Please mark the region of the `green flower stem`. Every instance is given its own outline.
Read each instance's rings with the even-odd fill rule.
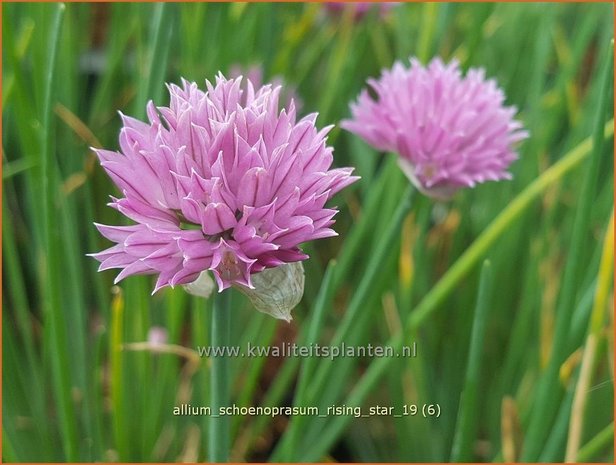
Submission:
[[[362,200],[362,211],[354,226],[349,232],[345,238],[344,246],[337,260],[336,272],[332,278],[332,288],[334,291],[338,289],[353,269],[357,256],[362,253],[362,247],[366,247],[366,242],[374,225],[373,220],[378,214],[382,206],[385,191],[390,184],[392,177],[396,175],[399,169],[395,156],[391,155],[386,159],[378,177],[373,183],[370,190]]]
[[[44,397],[33,394],[45,392],[45,386],[42,376],[42,366],[36,352],[36,343],[28,309],[27,289],[21,264],[19,260],[17,244],[13,228],[10,222],[10,212],[6,196],[3,196],[2,202],[3,206],[2,216],[5,226],[2,236],[4,272],[6,276],[11,276],[11,284],[6,287],[7,293],[11,298],[14,323],[23,336],[23,344],[33,387],[31,402],[34,411],[43,418],[45,410]],[[48,435],[47,425],[43,422],[37,422],[36,425],[40,435],[45,439]],[[46,448],[50,445],[46,444]]]
[[[352,42],[354,25],[353,12],[350,8],[345,10],[342,16],[339,39],[335,50],[330,57],[328,65],[328,78],[329,82],[334,82],[339,80],[346,64],[350,57],[349,49],[350,49]],[[326,86],[319,106],[321,118],[327,122],[330,117],[330,111],[338,95],[336,86]]]
[[[485,331],[493,280],[490,261],[485,260],[482,268],[477,301],[473,325],[465,379],[464,389],[460,397],[456,431],[450,462],[469,462],[473,460],[473,447],[477,426],[478,412],[477,403],[479,392],[483,350],[485,338]]]
[[[422,20],[423,26],[421,29],[421,33],[418,42],[418,50],[417,55],[422,62],[426,63],[429,59],[431,55],[431,50],[434,46],[434,39],[436,31],[436,26],[438,23],[438,15],[440,7],[439,3],[428,2],[423,4]]]
[[[229,361],[227,356],[220,354],[211,358],[211,391],[210,395],[212,414],[209,432],[209,445],[208,450],[210,462],[228,462],[230,442],[230,425],[228,416],[217,416],[220,407],[228,406],[230,402]],[[227,290],[215,296],[212,312],[211,327],[211,345],[214,349],[228,347],[230,340],[230,322],[231,310],[230,302],[231,292]]]
[[[408,332],[414,332],[439,306],[455,287],[461,279],[465,277],[492,246],[546,189],[561,179],[590,155],[593,146],[592,138],[588,137],[524,189],[491,223],[424,298],[411,314],[406,324]],[[379,358],[371,365],[344,402],[348,406],[360,405],[386,372],[395,359],[391,358]],[[339,416],[334,418],[320,436],[324,439],[302,457],[301,461],[313,461],[319,459],[338,438],[352,417]],[[405,339],[405,331],[392,337],[386,344],[393,347],[394,352],[400,349]],[[604,134],[606,138],[613,135],[615,121],[611,119],[604,127]]]
[[[41,129],[40,133],[41,141],[41,197],[45,251],[45,269],[43,279],[45,286],[44,296],[46,332],[55,355],[51,360],[51,370],[61,434],[65,461],[78,461],[76,413],[70,393],[72,384],[71,373],[67,355],[69,354],[66,324],[62,311],[61,280],[63,265],[57,245],[61,240],[57,219],[58,212],[56,202],[58,193],[56,181],[57,169],[53,142],[52,113],[56,74],[56,59],[59,46],[61,27],[66,6],[61,3],[54,6],[48,39],[45,79],[42,97],[42,112],[40,116]]]
[[[308,334],[304,344],[308,346],[319,342],[319,337],[325,321],[327,311],[331,302],[332,296],[332,277],[335,273],[336,261],[331,261],[326,271],[315,306],[311,320],[308,329]],[[308,389],[309,381],[314,374],[318,360],[314,357],[308,357],[302,363],[299,373],[297,387],[294,400],[294,405],[301,407],[309,406],[306,395]],[[289,426],[285,435],[285,440],[288,438],[291,450],[296,450],[301,443],[300,431],[302,431],[303,426],[308,420],[307,416],[298,415],[293,418]]]
[[[598,458],[598,455],[604,451],[607,455],[609,446],[613,445],[614,433],[614,421],[602,430],[583,447],[579,451],[577,456],[579,463],[590,462]]]
[[[331,345],[336,346],[344,342],[349,342],[349,338],[360,325],[358,321],[363,320],[366,314],[365,302],[369,296],[382,265],[396,240],[399,236],[400,226],[411,205],[411,199],[415,190],[409,186],[392,218],[385,235],[381,239],[375,252],[370,258],[356,292],[348,305],[347,310],[332,339]],[[321,363],[320,368],[315,372],[311,390],[307,397],[311,399],[316,399],[323,396],[323,390],[327,387],[333,368],[332,363]],[[339,370],[340,366],[335,367]]]
[[[124,298],[121,289],[117,287],[111,305],[111,328],[109,354],[111,378],[110,387],[110,395],[112,406],[112,428],[115,447],[119,455],[119,460],[127,460],[129,447],[126,424],[126,415],[122,415],[126,410],[125,392],[123,384],[124,358],[122,352],[124,325]]]
[[[557,410],[553,424],[547,436],[541,452],[537,459],[538,462],[545,463],[552,463],[561,461],[563,457],[563,451],[566,439],[567,431],[571,415],[574,391],[572,386],[565,391]]]
[[[146,50],[147,56],[144,65],[141,69],[142,82],[138,89],[138,95],[134,102],[135,114],[145,118],[146,107],[145,105],[149,98],[156,102],[160,100],[165,79],[165,73],[170,49],[171,35],[173,28],[175,16],[171,10],[174,6],[164,2],[154,4],[152,16],[151,31],[148,43],[153,45]]]
[[[249,406],[254,398],[255,393],[259,386],[259,379],[267,360],[264,356],[255,359],[251,359],[247,365],[240,365],[234,369],[234,376],[242,376],[244,380],[236,404],[242,406]],[[272,345],[277,327],[277,321],[268,315],[263,314],[263,317],[257,325],[247,331],[248,337],[244,336],[243,345],[250,341],[258,340],[259,335],[263,336],[264,345]],[[251,418],[239,415],[233,417],[231,427],[231,434],[234,438]],[[238,446],[235,451],[247,442],[238,440]]]
[[[613,49],[611,45],[603,71],[603,80],[592,143],[589,139],[589,153],[592,147],[592,152],[583,180],[583,184],[574,219],[570,248],[559,291],[559,298],[556,309],[556,317],[553,341],[549,362],[539,382],[533,404],[539,412],[532,416],[528,428],[521,458],[522,461],[534,461],[538,456],[549,432],[557,410],[560,396],[554,394],[559,392],[559,368],[568,355],[567,334],[570,329],[571,317],[576,300],[576,292],[580,274],[580,263],[585,249],[578,244],[583,244],[587,237],[588,225],[596,190],[605,137],[602,128],[607,117],[607,97],[613,84],[611,74],[613,67]],[[609,124],[613,126],[613,119]]]
[[[604,322],[607,306],[607,301],[612,282],[614,249],[614,218],[612,214],[604,239],[603,249],[597,281],[596,291],[588,331],[588,336],[585,343],[579,377],[576,388],[573,403],[567,443],[566,462],[576,462],[582,437],[585,408],[592,377],[592,372],[601,336],[604,326]]]
[[[3,461],[10,462],[18,462],[16,451],[17,449],[9,435],[7,433],[5,428],[2,433],[2,440],[3,452],[2,450]]]

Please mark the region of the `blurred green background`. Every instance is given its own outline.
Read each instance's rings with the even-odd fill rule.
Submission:
[[[354,166],[363,180],[336,198],[338,237],[306,245],[306,292],[289,325],[252,310],[244,295],[233,293],[232,339],[236,344],[279,345],[286,342],[397,345],[417,341],[417,359],[319,359],[241,358],[232,360],[232,400],[238,405],[393,406],[399,414],[404,405],[439,405],[440,417],[232,417],[231,458],[237,461],[563,461],[613,462],[613,382],[612,233],[608,231],[613,207],[612,129],[613,125],[613,77],[601,71],[612,66],[613,9],[611,4],[431,3],[400,4],[382,12],[376,7],[359,19],[351,9],[334,14],[321,4],[130,4],[2,4],[3,327],[3,461],[205,461],[209,417],[172,416],[173,405],[208,405],[209,361],[197,357],[196,346],[208,344],[210,302],[188,296],[181,288],[152,295],[150,277],[132,277],[113,287],[114,272],[96,273],[97,263],[84,255],[108,247],[91,223],[119,224],[121,215],[106,206],[108,195],[116,192],[88,147],[118,148],[119,111],[143,119],[147,100],[168,104],[165,82],[213,79],[216,73],[259,66],[266,81],[277,76],[296,89],[305,113],[317,111],[321,127],[349,116],[348,104],[379,70],[414,55],[424,62],[436,55],[458,59],[465,70],[476,65],[498,80],[532,137],[522,145],[510,182],[489,183],[458,194],[450,203],[437,203],[415,193],[408,208],[403,199],[407,184],[392,155],[381,155],[350,134],[334,129],[330,137],[337,166]],[[147,341],[153,330],[165,330],[167,341],[158,352],[127,344]]]

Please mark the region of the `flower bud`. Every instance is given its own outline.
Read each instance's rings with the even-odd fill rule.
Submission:
[[[291,322],[291,311],[300,301],[304,292],[304,269],[301,262],[292,262],[273,268],[266,269],[263,271],[252,275],[252,283],[255,289],[251,289],[245,286],[237,285],[235,287],[247,296],[257,310],[270,315],[275,318]]]
[[[208,271],[203,271],[196,280],[190,283],[183,285],[183,288],[189,293],[196,296],[207,298],[209,298],[214,289],[214,282],[210,275]]]

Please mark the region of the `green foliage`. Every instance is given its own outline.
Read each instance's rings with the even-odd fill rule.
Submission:
[[[459,59],[465,69],[481,65],[504,88],[508,104],[517,106],[532,138],[522,144],[511,182],[490,183],[460,193],[446,205],[409,192],[393,155],[382,156],[355,137],[337,128],[330,133],[337,166],[355,166],[363,179],[336,199],[338,237],[307,244],[306,292],[289,325],[254,311],[245,296],[233,291],[230,317],[231,345],[330,344],[401,346],[417,342],[417,358],[232,358],[228,393],[212,393],[242,406],[317,406],[324,415],[329,406],[391,406],[400,415],[404,406],[420,405],[419,415],[361,417],[328,415],[285,418],[238,416],[229,419],[232,461],[445,461],[564,461],[570,422],[583,422],[578,460],[613,462],[613,339],[613,318],[607,318],[598,338],[583,418],[572,417],[572,403],[598,281],[605,232],[613,209],[613,95],[612,57],[613,16],[611,4],[419,3],[399,5],[383,16],[374,10],[357,22],[349,12],[331,16],[320,4],[287,3],[50,4],[6,3],[3,7],[3,114],[3,458],[4,462],[87,461],[197,461],[226,456],[226,450],[209,451],[208,438],[220,438],[208,417],[172,415],[174,405],[209,406],[211,361],[198,356],[197,347],[212,343],[209,330],[212,303],[169,288],[151,297],[150,277],[132,277],[113,287],[114,272],[97,273],[97,263],[84,255],[108,246],[91,223],[119,223],[121,216],[104,204],[114,189],[88,147],[118,148],[119,111],[143,119],[147,100],[167,104],[164,82],[213,79],[217,72],[259,64],[267,80],[277,75],[297,87],[304,113],[319,111],[318,125],[336,124],[348,115],[348,104],[379,70],[414,54],[424,61],[435,55]],[[127,344],[145,342],[152,327],[166,328],[168,350],[131,350]],[[439,405],[440,417],[422,417],[422,405]]]

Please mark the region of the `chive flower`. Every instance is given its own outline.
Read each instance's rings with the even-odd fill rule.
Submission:
[[[504,106],[505,95],[493,79],[486,80],[484,69],[471,69],[463,76],[455,59],[446,65],[440,58],[435,58],[424,68],[417,59],[411,59],[409,69],[398,62],[389,70],[384,70],[379,80],[369,79],[370,90],[364,89],[351,107],[352,118],[341,123],[342,127],[355,134],[380,151],[390,151],[399,154],[399,164],[412,183],[422,192],[437,199],[446,200],[461,188],[474,186],[480,183],[512,178],[507,169],[516,158],[515,144],[529,136],[520,122],[513,119],[517,108]]]
[[[266,85],[256,89],[249,80],[243,87],[241,77],[229,80],[219,73],[214,84],[206,81],[206,92],[200,90],[195,83],[183,81],[182,86],[169,85],[170,107],[155,107],[151,101],[147,107],[148,123],[122,115],[123,125],[119,135],[120,151],[96,150],[102,166],[123,194],[120,198],[112,198],[110,205],[136,223],[128,226],[97,225],[98,231],[116,245],[92,256],[101,262],[99,270],[121,268],[116,283],[128,275],[143,274],[159,275],[153,292],[165,286],[192,283],[205,270],[211,270],[220,291],[234,284],[253,289],[251,275],[282,265],[308,259],[299,246],[303,242],[337,235],[331,228],[337,209],[325,207],[325,203],[336,193],[356,180],[350,168],[330,169],[333,161],[333,149],[326,145],[326,137],[332,126],[318,130],[315,123],[317,115],[311,114],[297,121],[293,102],[279,112],[280,87]]]

